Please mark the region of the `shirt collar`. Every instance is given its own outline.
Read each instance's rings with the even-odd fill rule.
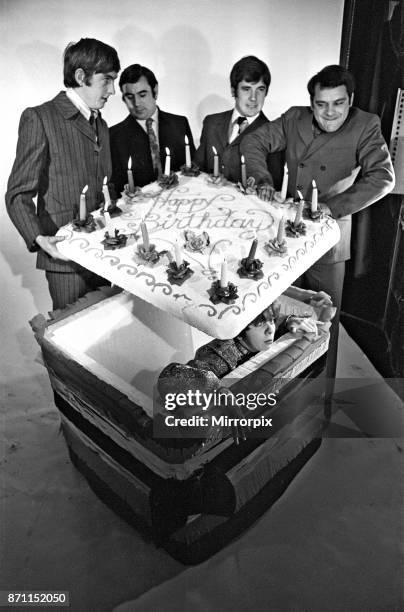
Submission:
[[[153,128],[156,133],[157,133],[158,127],[158,108],[156,107],[155,111],[151,117],[152,120],[153,118]],[[136,119],[136,120],[142,128],[146,131],[147,131],[146,124],[146,120]]]
[[[233,125],[238,118],[239,117],[244,116],[235,108],[234,107],[231,120],[231,124]],[[257,113],[257,114],[251,117],[246,117],[247,121],[249,125],[258,117],[260,113]]]
[[[89,120],[92,112],[97,116],[98,114],[98,110],[91,110],[85,102],[79,95],[74,88],[66,88],[66,95],[73,104],[87,120]]]

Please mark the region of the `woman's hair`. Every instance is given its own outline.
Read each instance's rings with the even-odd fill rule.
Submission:
[[[275,300],[270,306],[265,309],[252,321],[240,332],[239,336],[243,337],[248,329],[253,326],[255,327],[259,326],[268,321],[271,322],[275,322],[279,315],[280,310],[280,306],[279,302]]]

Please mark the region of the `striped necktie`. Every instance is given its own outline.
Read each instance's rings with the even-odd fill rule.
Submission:
[[[239,128],[238,135],[241,134],[248,125],[248,122],[245,116],[239,116],[236,121],[238,124]]]
[[[231,125],[231,132],[229,140],[230,143],[234,141],[244,130],[248,125],[248,122],[245,116],[239,116]]]
[[[153,119],[149,117],[146,121],[146,125],[149,141],[152,160],[153,166],[154,171],[158,178],[162,173],[162,169],[160,157],[160,152],[158,142],[153,127]]]

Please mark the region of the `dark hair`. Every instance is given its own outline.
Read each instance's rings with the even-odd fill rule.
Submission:
[[[151,88],[153,93],[158,83],[156,78],[154,74],[151,70],[146,67],[139,64],[134,64],[127,67],[122,73],[120,77],[119,84],[121,91],[124,84],[129,83],[136,83],[141,77],[145,77]]]
[[[349,98],[355,90],[355,80],[352,74],[342,66],[338,65],[330,65],[325,67],[311,78],[307,84],[307,88],[311,99],[313,99],[316,85],[319,85],[320,89],[329,88],[335,88],[345,84]]]
[[[230,74],[230,81],[231,87],[236,93],[238,83],[243,80],[254,83],[258,82],[261,78],[266,86],[267,93],[271,80],[271,75],[268,66],[261,60],[254,56],[247,56],[244,57],[234,64]]]
[[[248,329],[253,326],[255,327],[259,326],[268,321],[271,322],[277,321],[276,320],[279,315],[280,310],[280,306],[279,302],[275,300],[270,306],[265,309],[252,321],[240,332],[239,336],[243,337]]]
[[[82,38],[76,43],[69,43],[64,52],[64,86],[74,88],[78,86],[75,76],[76,69],[82,68],[85,74],[85,83],[88,85],[93,74],[98,73],[119,72],[120,68],[120,62],[116,50],[112,47],[100,41],[90,38]]]

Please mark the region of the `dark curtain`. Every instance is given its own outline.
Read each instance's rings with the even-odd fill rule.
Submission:
[[[404,376],[404,195],[390,194],[379,202],[353,216],[352,257],[348,263],[344,288],[342,310],[342,320],[348,331],[385,376]],[[404,0],[345,0],[340,63],[352,71],[356,80],[355,105],[364,110],[378,114],[381,119],[383,133],[388,145],[390,141],[398,88],[404,89]],[[400,210],[403,217],[400,223]]]

